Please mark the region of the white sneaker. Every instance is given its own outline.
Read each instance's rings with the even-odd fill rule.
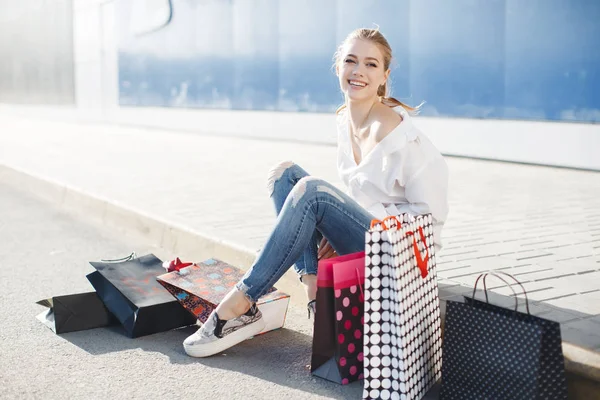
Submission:
[[[216,354],[260,333],[265,328],[265,322],[258,307],[254,304],[247,313],[231,320],[220,320],[215,310],[211,313],[206,322],[197,332],[185,339],[183,343],[184,348],[187,354],[192,357],[207,357]]]

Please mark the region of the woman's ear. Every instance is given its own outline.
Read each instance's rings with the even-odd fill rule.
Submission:
[[[339,66],[336,62],[335,70],[336,76],[340,77],[339,76]]]
[[[386,84],[388,79],[391,72],[391,71],[389,68],[386,72],[385,70],[384,76],[384,80],[383,84]]]

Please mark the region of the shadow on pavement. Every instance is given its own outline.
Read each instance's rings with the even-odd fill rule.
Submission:
[[[63,334],[61,337],[90,354],[98,355],[135,349],[140,349],[144,351],[161,353],[167,356],[172,364],[183,364],[187,365],[199,363],[207,367],[238,372],[256,377],[260,379],[317,395],[330,396],[337,398],[362,398],[363,381],[342,386],[319,378],[312,377],[309,368],[312,344],[312,337],[303,333],[284,328],[248,340],[220,354],[207,358],[193,358],[186,355],[182,346],[183,340],[198,328],[194,326],[133,339],[126,337],[120,327],[113,327]]]
[[[171,363],[189,365],[199,363],[206,367],[238,372],[280,385],[307,392],[311,394],[339,398],[362,398],[363,386],[362,380],[344,386],[311,376],[309,365],[311,360],[312,336],[285,328],[265,334],[244,342],[224,352],[209,358],[192,358],[186,355],[182,346],[182,341],[195,331],[196,327],[192,326],[181,329],[134,339],[126,337],[120,327],[111,327],[65,334],[61,337],[90,354],[98,355],[135,349],[151,352],[157,352],[168,356]],[[439,385],[437,385],[423,398],[427,400],[437,399],[439,395]]]
[[[154,353],[161,353],[168,357],[171,364],[188,365],[200,364],[205,367],[237,372],[308,393],[336,398],[361,398],[363,387],[362,381],[343,386],[318,378],[312,377],[309,368],[312,344],[312,336],[292,329],[280,329],[254,338],[212,357],[200,359],[187,356],[182,347],[183,340],[198,328],[194,326],[133,339],[126,337],[123,330],[118,326],[65,334],[60,336],[91,355],[99,355],[136,349]],[[573,320],[584,321],[591,316],[577,311],[560,309],[540,302],[530,301],[529,305],[532,314],[560,322],[564,340],[585,346],[586,334],[592,334],[584,329],[573,329],[563,324]],[[463,296],[472,297],[472,288],[448,285],[439,283],[440,297],[445,300],[462,301]],[[515,297],[488,292],[489,302],[514,310]],[[429,400],[437,399],[439,395],[439,384],[429,392],[425,398]],[[524,299],[517,299],[520,311],[525,312]],[[484,299],[483,293],[478,291],[475,298]]]

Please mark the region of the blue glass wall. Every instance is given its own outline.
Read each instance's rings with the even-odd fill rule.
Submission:
[[[134,0],[117,1],[119,48],[120,105],[293,111],[332,112],[343,101],[332,68],[332,56],[337,46],[352,29],[378,25],[392,46],[395,58],[391,77],[394,96],[412,105],[426,100],[422,115],[476,118],[495,118],[600,122],[600,0],[307,0],[170,0],[172,16],[151,30],[136,33],[133,21],[140,19]]]

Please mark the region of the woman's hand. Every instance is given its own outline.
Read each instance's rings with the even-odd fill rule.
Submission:
[[[337,256],[336,252],[324,236],[320,243],[318,249],[318,260],[331,258]]]

